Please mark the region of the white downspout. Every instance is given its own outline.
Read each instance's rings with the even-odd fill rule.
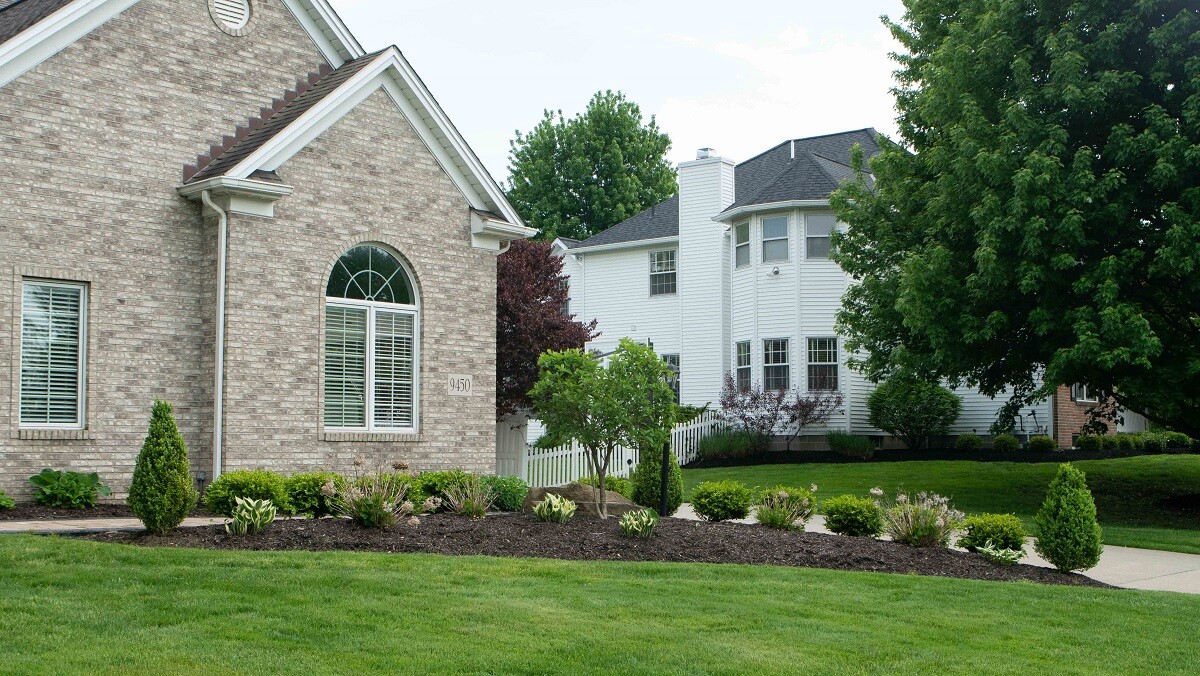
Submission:
[[[202,203],[218,215],[217,278],[215,356],[214,373],[214,404],[212,470],[210,481],[214,481],[222,474],[223,460],[223,386],[226,270],[228,221],[226,213],[212,201],[208,189],[201,192]]]

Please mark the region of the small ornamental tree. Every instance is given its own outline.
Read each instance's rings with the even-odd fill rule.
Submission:
[[[896,376],[881,384],[868,398],[869,420],[871,425],[891,434],[902,441],[909,449],[919,449],[927,446],[931,437],[948,433],[951,426],[959,417],[962,406],[961,400],[951,391],[939,385],[913,377]]]
[[[605,484],[612,455],[618,446],[640,449],[643,455],[655,452],[666,443],[680,414],[671,385],[667,383],[668,367],[650,348],[623,338],[605,366],[597,357],[577,349],[545,353],[539,360],[540,377],[530,393],[536,414],[546,427],[543,443],[553,446],[576,441],[585,449],[591,469],[597,478],[597,508],[602,518],[608,518]]]
[[[1061,464],[1056,476],[1050,484],[1042,507],[1035,517],[1037,536],[1034,548],[1041,556],[1061,570],[1066,572],[1090,569],[1098,563],[1102,549],[1102,533],[1096,517],[1096,509],[1093,497],[1087,487],[1085,474],[1069,464]]]
[[[595,336],[596,322],[584,323],[576,321],[574,316],[561,312],[569,297],[562,271],[562,259],[553,254],[550,243],[518,240],[497,261],[497,419],[512,413],[530,408],[529,392],[538,379],[538,357],[547,351],[582,347]]]
[[[162,534],[169,532],[179,525],[196,504],[198,497],[190,473],[185,442],[178,430],[170,403],[157,399],[153,406],[148,435],[138,456],[127,501],[133,512],[151,533]]]

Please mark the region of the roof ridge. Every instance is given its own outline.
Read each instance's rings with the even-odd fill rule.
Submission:
[[[183,167],[183,183],[187,182],[214,161],[255,130],[262,126],[291,102],[314,86],[321,80],[336,70],[327,64],[322,62],[316,70],[309,73],[305,78],[298,80],[293,88],[284,92],[281,98],[275,98],[270,106],[260,108],[259,115],[248,118],[246,124],[236,126],[233,136],[225,135],[220,142],[210,146],[208,153],[199,155],[195,163]]]
[[[852,134],[863,132],[870,132],[874,135],[878,135],[878,132],[872,127],[863,128],[817,135],[806,137],[792,138],[784,141],[738,163],[737,166],[747,164],[779,148],[791,143]]]
[[[840,185],[840,181],[830,174],[830,172],[819,162],[813,161],[812,164],[833,184],[835,188]],[[808,150],[804,150],[803,152],[815,160],[816,158],[827,159],[818,154]]]

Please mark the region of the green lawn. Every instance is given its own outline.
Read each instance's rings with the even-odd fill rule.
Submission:
[[[687,495],[701,481],[731,479],[764,487],[777,484],[804,486],[818,484],[818,499],[846,493],[865,495],[873,485],[881,487],[891,495],[898,489],[913,491],[927,490],[951,497],[955,506],[966,512],[1009,512],[1019,515],[1029,526],[1044,497],[1045,489],[1057,469],[1058,463],[986,463],[963,461],[916,461],[902,462],[767,465],[687,470],[683,471]],[[1170,509],[1162,502],[1171,496],[1200,494],[1200,455],[1155,455],[1074,463],[1085,472],[1096,502],[1105,542],[1111,544],[1200,554],[1200,518],[1196,513]]]
[[[998,673],[1199,672],[1200,655],[1194,648],[1200,597],[1166,593],[1087,589],[773,567],[587,562],[347,553],[243,553],[140,548],[33,536],[0,536],[0,671],[7,673],[462,673]]]

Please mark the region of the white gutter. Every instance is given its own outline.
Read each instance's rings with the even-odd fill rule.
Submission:
[[[678,236],[669,236],[654,238],[628,241],[583,247],[575,247],[567,250],[568,254],[575,255],[613,251],[628,249],[641,248],[675,243],[677,244],[679,240]]]
[[[223,464],[223,385],[226,271],[228,218],[226,213],[212,201],[208,190],[202,190],[201,195],[202,203],[218,215],[217,277],[216,322],[214,378],[213,450],[212,455],[213,468],[210,482],[216,480],[221,475]]]

